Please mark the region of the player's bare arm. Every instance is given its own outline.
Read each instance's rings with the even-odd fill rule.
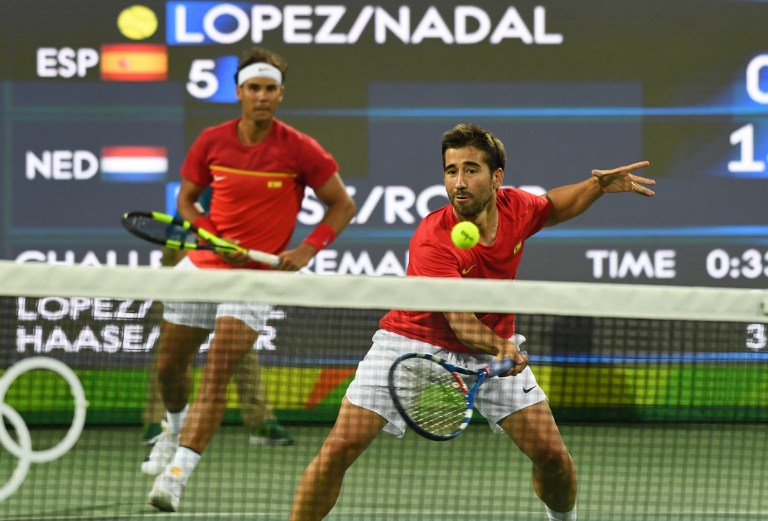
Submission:
[[[332,228],[336,234],[341,233],[355,215],[356,209],[355,203],[348,193],[344,184],[337,172],[318,188],[314,191],[319,200],[328,207],[327,211],[322,222]]]
[[[177,200],[177,206],[179,213],[183,219],[193,223],[200,217],[204,215],[200,210],[197,202],[204,191],[206,187],[194,183],[186,178],[182,177]]]
[[[316,197],[328,208],[324,217],[318,227],[326,226],[330,228],[334,237],[341,233],[353,218],[356,210],[355,203],[349,195],[338,173],[336,173],[315,190]],[[304,240],[296,248],[280,253],[281,263],[277,269],[285,271],[296,271],[306,266],[319,249]]]
[[[195,183],[183,177],[182,176],[179,192],[177,198],[177,207],[180,215],[186,220],[216,235],[220,235],[214,224],[201,210],[198,201],[206,187]],[[224,252],[219,254],[224,261],[233,266],[243,266],[251,260],[247,253],[239,252]],[[235,244],[239,244],[239,239],[228,237],[221,237],[222,239]]]
[[[649,166],[649,161],[642,161],[636,163],[608,170],[593,170],[590,178],[578,183],[554,188],[544,195],[552,202],[553,212],[546,226],[552,226],[572,219],[583,213],[598,199],[604,194],[628,192],[648,197],[654,196],[655,192],[647,187],[655,185],[655,180],[634,174],[637,170]]]
[[[514,342],[500,337],[478,319],[473,313],[463,312],[445,312],[444,315],[450,326],[460,341],[470,348],[480,353],[496,355],[498,359],[509,357],[515,361],[515,366],[505,375],[512,376],[518,374],[528,365],[528,357]]]

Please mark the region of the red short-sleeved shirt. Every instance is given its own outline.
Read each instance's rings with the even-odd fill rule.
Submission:
[[[469,249],[456,248],[451,242],[450,232],[458,221],[450,204],[425,217],[417,228],[410,242],[408,276],[448,277],[455,278],[514,279],[523,253],[525,240],[543,228],[551,215],[552,207],[548,199],[517,189],[503,188],[498,190],[496,202],[498,208],[499,220],[495,243],[491,246],[478,245]],[[381,319],[380,325],[383,329],[456,352],[473,353],[471,349],[459,341],[442,313],[392,310]],[[514,314],[477,313],[476,316],[502,338],[510,338],[514,333]]]
[[[332,156],[311,137],[274,118],[271,131],[263,142],[254,146],[245,146],[237,137],[238,118],[204,130],[193,144],[181,169],[181,176],[198,185],[212,187],[213,192],[210,209],[210,217],[218,229],[220,236],[239,240],[241,246],[276,254],[283,251],[290,242],[306,187],[318,188],[338,171],[338,165]],[[188,255],[196,266],[208,268],[232,268],[213,252],[191,251]],[[250,263],[247,268],[265,268],[259,263]]]

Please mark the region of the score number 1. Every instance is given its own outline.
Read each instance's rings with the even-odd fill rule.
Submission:
[[[728,162],[728,171],[732,173],[761,173],[766,171],[766,163],[755,159],[755,133],[753,124],[747,124],[730,134],[730,141],[731,145],[739,145],[739,160]]]
[[[729,161],[727,167],[729,172],[733,173],[754,174],[761,174],[766,172],[766,162],[755,158],[755,126],[748,123],[730,134],[730,145],[739,146],[739,156],[737,161]],[[768,54],[762,54],[753,58],[749,63],[746,69],[746,79],[745,83],[747,94],[752,101],[761,105],[768,105],[768,91],[761,84],[761,73],[768,71]]]

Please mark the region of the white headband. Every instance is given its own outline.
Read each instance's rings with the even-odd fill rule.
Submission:
[[[267,78],[275,80],[278,85],[282,85],[282,72],[277,67],[265,62],[256,62],[245,67],[238,72],[238,86],[242,86],[246,81],[252,78]]]

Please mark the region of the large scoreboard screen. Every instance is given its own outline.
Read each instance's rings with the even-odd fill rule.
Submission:
[[[123,211],[142,209],[173,210],[180,169],[188,147],[203,128],[239,116],[232,79],[239,54],[258,44],[280,53],[289,64],[285,98],[277,117],[312,135],[334,154],[359,210],[354,221],[332,246],[318,254],[309,269],[318,273],[404,275],[409,239],[420,218],[447,202],[442,183],[440,136],[458,122],[473,122],[493,131],[509,151],[504,183],[538,193],[586,178],[594,168],[610,168],[647,159],[652,165],[642,173],[657,180],[655,199],[623,195],[606,197],[577,220],[543,231],[531,240],[519,272],[525,279],[750,287],[765,287],[768,275],[768,2],[744,0],[574,0],[453,2],[417,1],[274,3],[196,1],[0,0],[0,173],[0,258],[33,263],[159,265],[159,253],[126,233],[118,222]],[[304,236],[321,218],[322,206],[307,193],[294,240]]]

